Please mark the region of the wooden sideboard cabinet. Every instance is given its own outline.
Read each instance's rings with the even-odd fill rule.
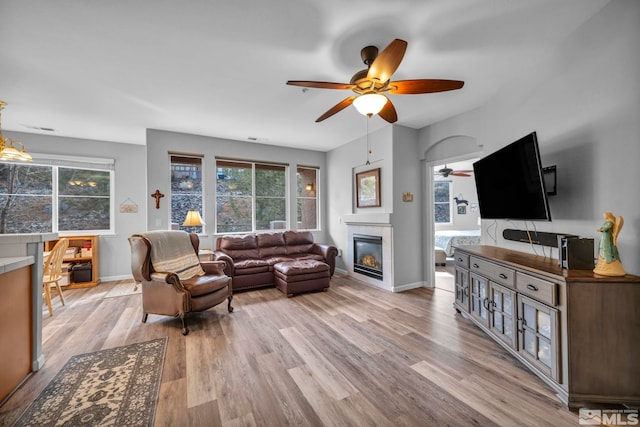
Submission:
[[[69,239],[69,254],[65,255],[63,262],[69,265],[90,263],[91,269],[90,280],[77,281],[73,279],[73,275],[70,276],[70,280],[67,288],[84,288],[93,287],[100,283],[100,277],[99,273],[100,269],[99,256],[99,236],[95,235],[87,235],[85,236],[59,236],[59,238],[65,238]],[[50,251],[58,241],[56,240],[45,242],[45,252]]]
[[[559,268],[557,260],[491,246],[462,246],[455,250],[455,309],[478,326],[554,389],[561,400],[571,408],[579,408],[588,403],[640,405],[640,277],[631,275],[620,277],[596,276],[591,270],[570,270]]]

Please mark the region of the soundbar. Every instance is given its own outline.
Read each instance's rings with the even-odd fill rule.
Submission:
[[[531,231],[511,229],[504,229],[503,234],[503,239],[514,241],[552,247],[554,248],[558,248],[558,236],[577,237],[576,235],[561,233],[556,233],[536,231]]]

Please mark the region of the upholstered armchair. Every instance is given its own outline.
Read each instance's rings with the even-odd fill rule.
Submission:
[[[183,336],[189,333],[185,320],[186,313],[204,311],[221,303],[226,299],[228,312],[233,312],[231,278],[224,274],[225,263],[221,261],[200,261],[198,257],[199,239],[197,235],[175,230],[163,230],[136,234],[129,237],[131,249],[131,269],[135,280],[141,284],[143,313],[142,322],[146,322],[149,313],[181,317]]]

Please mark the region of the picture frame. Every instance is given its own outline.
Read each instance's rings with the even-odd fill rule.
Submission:
[[[466,206],[462,205],[463,206],[457,206],[457,212],[459,215],[463,215],[466,214]]]
[[[358,208],[377,207],[381,207],[381,195],[380,168],[356,173],[356,205]]]

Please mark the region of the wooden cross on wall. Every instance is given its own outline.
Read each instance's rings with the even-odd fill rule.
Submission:
[[[158,209],[160,208],[160,198],[164,197],[165,195],[161,193],[160,193],[159,189],[156,189],[155,193],[151,194],[151,197],[155,198],[155,208]]]

